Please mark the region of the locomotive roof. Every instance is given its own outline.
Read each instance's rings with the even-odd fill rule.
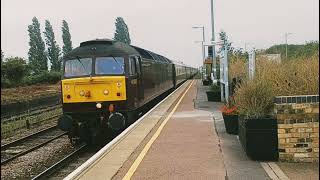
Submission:
[[[161,62],[166,63],[173,63],[169,59],[161,55],[155,53],[136,46],[129,45],[121,42],[109,39],[97,39],[93,40],[85,41],[81,43],[80,42],[80,46],[74,49],[64,57],[67,58],[78,56],[98,55],[100,54],[101,55],[108,56],[109,54],[115,56],[131,55],[138,54],[142,56],[143,58]]]
[[[80,42],[80,46],[74,49],[69,53],[66,56],[66,58],[70,57],[79,56],[101,55],[106,56],[111,55],[116,56],[131,55],[136,54],[140,54],[133,48],[124,43],[117,41],[106,39],[97,39],[95,40],[86,41],[81,43]]]

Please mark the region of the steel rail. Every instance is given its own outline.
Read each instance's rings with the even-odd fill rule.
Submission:
[[[1,160],[1,165],[3,165],[19,157],[35,150],[40,148],[54,140],[59,138],[67,134],[67,132],[63,132],[65,133],[59,134],[59,135],[52,138],[38,145],[26,150],[19,153],[9,158],[2,161]]]
[[[40,135],[56,128],[57,128],[57,125],[53,125],[55,126],[52,126],[37,132],[32,134],[18,139],[11,142],[7,143],[3,145],[1,145],[1,150],[4,151],[2,150],[7,149],[13,146],[14,146],[19,143],[26,140],[34,137],[38,135]]]
[[[50,167],[33,178],[31,179],[33,180],[46,179],[51,175],[59,170],[64,166],[75,158],[75,156],[76,156],[83,152],[87,147],[87,146],[88,145],[84,144],[82,145],[74,151],[56,163]]]

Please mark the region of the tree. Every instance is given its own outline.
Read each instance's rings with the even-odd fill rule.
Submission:
[[[24,76],[27,74],[27,67],[26,62],[23,58],[17,57],[11,57],[6,59],[6,62],[4,62],[1,68],[3,75],[2,73],[2,78],[7,79],[13,84],[19,84]]]
[[[116,20],[115,24],[116,28],[116,31],[114,35],[114,40],[119,41],[120,41],[127,44],[131,44],[131,43],[128,27],[124,21],[122,17],[117,17]]]
[[[48,20],[46,20],[45,23],[45,29],[44,34],[46,38],[45,40],[48,48],[48,59],[50,60],[51,64],[51,71],[60,71],[61,63],[61,62],[59,58],[60,53],[60,49],[56,42],[55,37],[52,26]]]
[[[219,34],[219,39],[225,43],[223,44],[227,43],[227,46],[226,44],[228,52],[231,53],[233,52],[233,47],[230,45],[233,43],[229,42],[229,39],[225,31],[222,30]],[[219,50],[220,52],[224,50],[225,48],[225,46],[221,46],[220,50]]]
[[[48,70],[47,59],[45,51],[45,45],[43,40],[42,39],[40,29],[40,23],[39,23],[37,18],[35,16],[32,20],[32,25],[29,25],[28,28],[29,35],[30,39],[29,44],[30,46],[28,54],[29,58],[29,63],[34,73],[38,73],[42,71],[46,71]]]
[[[288,60],[292,59],[307,58],[311,57],[315,55],[319,56],[319,41],[309,41],[311,42],[306,42],[306,44],[289,44],[288,47]],[[265,50],[267,54],[281,54],[281,58],[284,59],[285,59],[286,45],[284,44],[280,44],[278,45],[274,45]]]
[[[68,24],[64,19],[62,22],[62,32],[63,46],[62,50],[64,56],[65,55],[71,51],[72,49],[72,44],[71,37],[69,29]]]

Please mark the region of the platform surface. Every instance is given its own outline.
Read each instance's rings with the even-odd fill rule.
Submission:
[[[226,133],[222,115],[219,109],[223,103],[211,102],[207,102],[206,91],[210,88],[207,86],[202,86],[199,80],[191,80],[184,84],[171,96],[151,112],[117,142],[109,148],[96,160],[73,179],[139,179],[208,179],[249,180],[263,180],[274,179],[262,166],[260,162],[249,159],[241,147],[238,137],[235,135],[230,135]],[[281,168],[285,170],[284,173],[288,174],[290,179],[294,179],[294,171],[281,164]]]
[[[197,92],[197,80],[192,85],[165,126],[141,162],[131,178],[132,179],[181,179],[185,180],[190,179],[213,179],[225,179],[226,172],[217,134],[215,132],[212,114],[211,112],[195,109],[194,102]]]

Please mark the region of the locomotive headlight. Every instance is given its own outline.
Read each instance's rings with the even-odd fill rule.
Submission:
[[[84,96],[85,94],[85,93],[82,89],[79,94],[80,96]]]
[[[97,103],[96,106],[96,108],[100,109],[102,106],[102,104],[101,103]]]
[[[109,91],[108,90],[104,90],[103,93],[104,95],[108,95],[109,93]]]
[[[117,87],[121,87],[122,83],[121,85],[121,82],[117,82]]]

